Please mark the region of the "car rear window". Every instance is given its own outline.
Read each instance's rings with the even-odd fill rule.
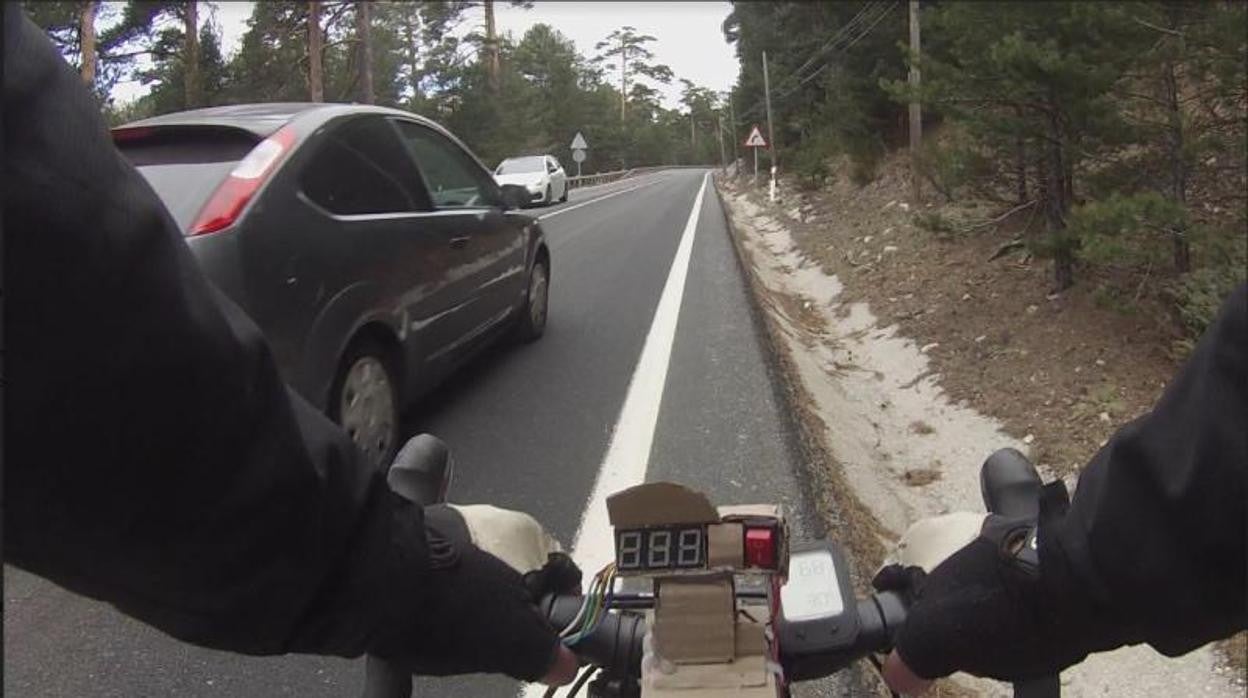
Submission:
[[[501,175],[510,174],[516,174],[536,172],[543,172],[546,168],[545,159],[540,156],[532,156],[505,160],[497,168],[496,173]]]
[[[355,118],[336,128],[322,142],[301,175],[301,184],[306,197],[334,215],[365,215],[412,212],[429,210],[431,206],[420,183],[420,174],[400,143],[394,130],[386,120],[375,115]]]
[[[237,163],[261,140],[251,133],[235,129],[203,128],[165,128],[142,131],[113,133],[117,147],[146,179],[169,210],[185,235],[208,199]]]

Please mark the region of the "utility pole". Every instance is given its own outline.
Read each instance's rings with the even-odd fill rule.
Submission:
[[[729,92],[728,99],[730,127],[730,139],[732,143],[734,169],[739,161],[738,156],[738,150],[735,111],[731,92]]]
[[[920,70],[918,64],[920,41],[919,0],[909,0],[909,43],[912,59],[909,75],[909,84],[913,93],[909,106],[909,136],[911,187],[912,206],[919,206],[921,201],[919,166],[919,156],[922,134],[921,106],[917,93],[920,87]]]
[[[721,157],[721,167],[726,169],[727,165],[726,158],[726,154],[723,137],[724,126],[723,121],[723,114],[721,110],[718,116],[718,128],[717,132]]]
[[[766,51],[762,51],[762,58],[766,112],[768,128],[768,146],[770,158],[770,174],[769,197],[771,201],[775,202],[776,186],[776,155],[771,103]]]

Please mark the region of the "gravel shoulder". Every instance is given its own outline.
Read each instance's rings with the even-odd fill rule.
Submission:
[[[1164,328],[1101,306],[1087,290],[1050,295],[1044,265],[1009,255],[988,263],[1001,241],[990,236],[940,240],[918,227],[904,203],[904,179],[885,175],[864,189],[844,183],[812,195],[768,204],[765,191],[748,186],[748,181],[721,177],[717,182],[743,261],[768,322],[773,347],[809,447],[821,454],[811,458],[828,527],[849,544],[865,579],[893,539],[918,518],[959,510],[982,510],[977,484],[979,464],[994,449],[1011,445],[1030,454],[1047,478],[1061,477],[1074,486],[1077,469],[1118,426],[1148,408],[1174,369]],[[1244,674],[1211,646],[1171,660],[1143,645],[1095,655],[1062,675],[1064,696],[1244,695]],[[1005,686],[958,674],[941,692],[955,694],[1010,695]]]

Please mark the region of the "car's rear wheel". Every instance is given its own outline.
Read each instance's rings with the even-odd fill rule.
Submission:
[[[388,353],[379,343],[368,339],[361,339],[352,344],[340,366],[331,396],[331,416],[345,430],[371,463],[383,468],[389,464],[397,449],[399,434],[399,405],[396,374]]]
[[[517,329],[517,337],[524,342],[531,342],[541,337],[547,324],[549,292],[549,263],[545,257],[540,257],[534,264],[530,273],[524,308]]]

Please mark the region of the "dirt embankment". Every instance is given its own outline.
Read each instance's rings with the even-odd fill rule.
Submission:
[[[1115,429],[1149,408],[1176,367],[1171,352],[1174,337],[1151,307],[1121,308],[1097,291],[1100,279],[1090,276],[1065,293],[1054,293],[1049,263],[1028,257],[1021,247],[1002,249],[1035,212],[1025,208],[998,225],[982,225],[970,231],[931,232],[915,223],[922,218],[963,230],[999,215],[1001,206],[971,201],[952,206],[925,205],[919,212],[907,205],[906,173],[899,158],[886,162],[876,180],[861,189],[842,176],[828,189],[803,195],[786,186],[789,196],[776,208],[792,232],[797,247],[826,273],[838,277],[851,298],[867,302],[883,326],[897,324],[901,333],[930,348],[926,353],[946,395],[1002,420],[1007,431],[1028,443],[1037,463],[1065,476],[1081,467]]]
[[[1028,452],[1048,477],[1063,477],[1073,484],[1074,474],[1116,428],[1149,408],[1176,367],[1168,351],[1173,338],[1162,324],[1103,305],[1090,281],[1062,294],[1052,294],[1047,264],[1001,248],[1013,235],[989,225],[961,234],[936,234],[919,225],[905,202],[906,184],[900,162],[890,162],[873,184],[859,188],[842,178],[827,190],[799,197],[790,186],[780,203],[768,204],[765,189],[749,187],[748,180],[720,179],[720,186],[753,286],[768,317],[771,334],[810,440],[824,452],[823,498],[837,508],[829,522],[845,534],[861,566],[873,564],[891,540],[917,518],[957,510],[980,510],[977,470],[984,457],[1000,446],[1014,446]],[[1064,695],[1243,694],[1243,670],[1230,667],[1224,655],[1205,649],[1178,660],[1166,660],[1143,646],[1096,656],[1063,674]],[[953,213],[964,221],[991,218],[989,208],[970,204]],[[999,693],[1001,686],[960,677],[958,681],[983,693]]]

